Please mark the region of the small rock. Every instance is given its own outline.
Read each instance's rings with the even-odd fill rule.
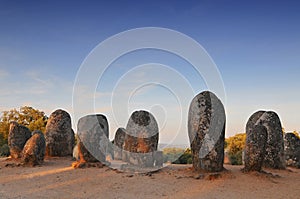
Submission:
[[[193,178],[198,180],[199,179],[203,179],[204,178],[204,174],[197,174],[193,176]]]
[[[130,178],[134,176],[133,174],[130,174],[126,175],[126,177]]]
[[[38,131],[34,131],[32,136],[26,143],[22,152],[22,162],[23,164],[33,166],[42,164],[44,160],[46,143],[45,144],[45,139],[44,135],[41,131],[37,130]]]

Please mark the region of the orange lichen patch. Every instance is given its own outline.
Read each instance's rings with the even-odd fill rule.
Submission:
[[[138,141],[137,152],[142,153],[148,153],[150,150],[150,146],[146,143],[144,138],[138,138]]]

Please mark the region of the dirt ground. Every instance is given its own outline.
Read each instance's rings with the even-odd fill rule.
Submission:
[[[247,174],[240,172],[242,166],[237,166],[225,165],[227,171],[210,175],[207,174],[203,175],[196,174],[190,169],[191,165],[171,165],[166,167],[155,173],[147,174],[137,174],[123,173],[110,169],[109,167],[97,168],[73,169],[71,166],[72,162],[71,158],[50,158],[46,159],[44,165],[37,167],[12,167],[11,162],[3,158],[0,161],[0,198],[102,198],[106,199],[115,198],[140,198],[144,199],[151,198],[209,198],[252,198],[300,198],[300,170],[291,168],[284,170],[266,170],[269,174],[259,173],[255,172]]]

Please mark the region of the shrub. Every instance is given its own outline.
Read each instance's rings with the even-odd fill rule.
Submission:
[[[228,157],[231,164],[234,165],[241,165],[243,164],[242,159],[242,151],[239,151],[235,153],[228,153]]]
[[[163,154],[164,162],[171,162],[175,161],[184,153],[184,149],[178,148],[166,148],[164,149],[163,150]]]
[[[186,149],[182,155],[175,161],[171,162],[174,164],[191,164],[192,162],[192,154],[190,149],[188,149],[190,148]]]
[[[0,156],[2,156],[6,157],[10,155],[9,146],[6,144],[5,144],[1,146],[0,149]]]

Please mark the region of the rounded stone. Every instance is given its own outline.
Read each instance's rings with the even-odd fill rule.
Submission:
[[[153,115],[150,113],[146,111],[140,110],[142,111],[135,111],[131,116],[127,124],[126,129],[126,134],[124,140],[124,150],[125,150],[129,152],[141,153],[145,153],[152,152],[157,150],[159,135],[158,125]]]
[[[71,126],[71,119],[70,115],[66,111],[59,109],[58,109],[51,114],[47,122],[46,129],[45,137],[46,141],[46,155],[49,156],[72,156],[74,144],[75,144],[75,136]]]
[[[159,135],[158,125],[153,115],[146,111],[141,110],[133,112],[128,122],[126,127],[123,147],[122,156],[122,160],[127,162],[131,164],[142,168],[147,167],[153,167],[155,162],[154,159],[154,155],[155,151],[157,151]]]
[[[267,139],[265,145],[265,151],[263,165],[265,167],[276,169],[284,169],[285,167],[284,143],[283,138],[283,133],[281,123],[279,117],[275,112],[271,111],[256,111],[249,119],[246,129],[249,128],[254,128],[255,125],[261,125],[265,127],[267,131]]]
[[[27,141],[22,152],[22,162],[26,165],[28,165],[33,166],[42,164],[44,160],[46,144],[44,135],[41,131],[37,130],[32,133],[32,137]]]
[[[226,119],[224,106],[223,106],[222,102],[218,99],[216,95],[208,91],[204,91],[194,97],[191,103],[189,108],[188,123],[188,131],[192,155],[193,169],[197,171],[217,172],[223,170],[224,154],[225,128]]]
[[[30,130],[26,127],[17,123],[18,122],[11,122],[10,125],[9,130],[8,141],[8,145],[10,149],[10,154],[12,158],[21,158],[22,151],[24,146],[27,141],[31,136],[31,134]]]
[[[105,162],[107,150],[109,142],[108,135],[109,137],[109,128],[107,120],[105,116],[100,114],[95,115],[88,115],[83,117],[79,119],[77,127],[77,131],[79,139],[78,150],[80,161],[91,162],[100,162],[104,163]]]

